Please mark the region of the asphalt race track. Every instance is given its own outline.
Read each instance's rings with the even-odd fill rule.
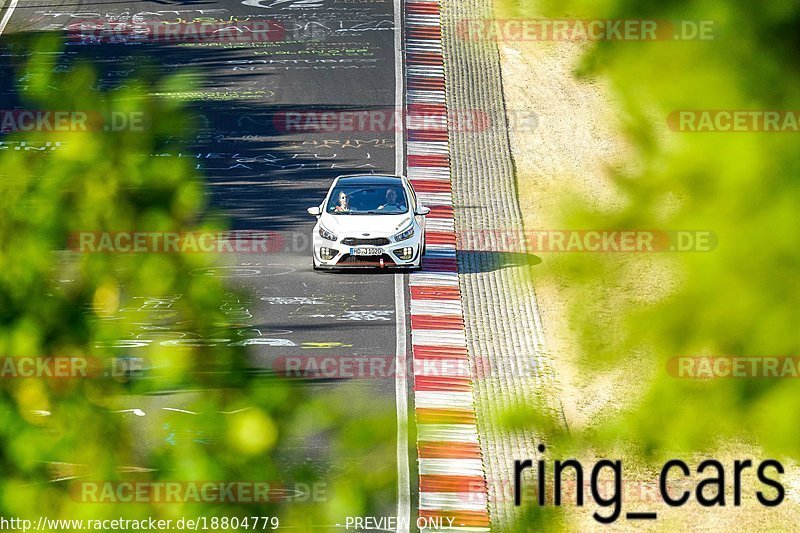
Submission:
[[[67,58],[93,60],[102,72],[98,86],[109,89],[145,60],[155,75],[191,71],[203,89],[186,98],[199,125],[197,136],[186,143],[180,157],[190,158],[208,182],[211,206],[225,216],[233,229],[271,232],[279,246],[267,254],[227,254],[225,267],[195,272],[200,276],[222,276],[248,296],[232,298],[225,306],[238,327],[235,338],[217,338],[211,342],[245,342],[251,351],[253,371],[269,377],[277,362],[288,356],[383,356],[393,358],[398,350],[398,318],[403,333],[407,308],[396,309],[406,289],[402,275],[383,272],[319,273],[312,271],[309,244],[314,221],[305,208],[318,205],[334,176],[357,172],[397,172],[396,133],[392,127],[375,132],[289,131],[275,118],[288,111],[396,109],[395,5],[384,1],[350,3],[339,0],[154,1],[142,2],[40,0],[17,4],[2,37],[22,32],[55,32],[63,35],[83,21],[165,21],[187,23],[202,19],[245,21],[254,18],[278,21],[286,32],[274,40],[234,46],[211,42],[186,45],[142,39],[98,40],[67,39]],[[314,397],[339,401],[343,396],[369,401],[348,403],[345,414],[353,424],[397,419],[397,393],[393,375],[373,379],[299,379],[294,385]],[[396,515],[399,501],[414,501],[398,482],[397,426],[363,433],[363,447],[383,451],[384,460],[366,465],[363,453],[341,454],[319,474],[335,492],[337,479],[344,471],[378,470],[386,481],[374,499],[381,502],[374,514]],[[120,410],[138,409],[151,417],[164,408],[180,408],[182,391],[167,391],[156,398],[131,397],[120,400]],[[292,461],[307,461],[310,467],[321,468],[314,458],[326,453],[327,441],[295,442],[288,454]],[[164,335],[154,337],[144,328],[119,341],[135,356],[137,345],[176,340]],[[14,79],[0,81],[4,109],[14,108]],[[0,59],[7,70],[20,58],[5,52]]]

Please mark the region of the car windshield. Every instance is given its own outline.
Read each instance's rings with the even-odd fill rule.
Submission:
[[[388,214],[402,214],[408,212],[408,202],[404,188],[399,185],[377,185],[362,184],[358,185],[344,185],[335,187],[330,196],[326,208],[326,212],[337,215]]]

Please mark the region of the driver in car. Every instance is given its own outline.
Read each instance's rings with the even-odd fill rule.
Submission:
[[[401,211],[405,210],[405,204],[399,201],[398,200],[397,190],[389,188],[386,192],[386,203],[377,208],[379,210],[394,211]]]

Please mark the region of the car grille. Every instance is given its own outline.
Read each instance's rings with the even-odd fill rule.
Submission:
[[[343,245],[352,246],[384,246],[390,244],[390,240],[387,238],[346,238],[341,241]]]
[[[371,265],[380,266],[380,259],[383,258],[385,266],[391,266],[395,264],[390,257],[385,254],[381,256],[353,256],[348,254],[344,254],[341,259],[336,265],[359,265],[366,266]]]

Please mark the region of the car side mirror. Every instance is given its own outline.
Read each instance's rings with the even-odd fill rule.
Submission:
[[[417,210],[417,214],[423,216],[427,215],[431,212],[430,208],[424,206],[420,206]]]
[[[307,209],[307,211],[310,215],[315,216],[320,216],[321,214],[321,208],[318,206],[314,206],[316,207],[311,207]]]

